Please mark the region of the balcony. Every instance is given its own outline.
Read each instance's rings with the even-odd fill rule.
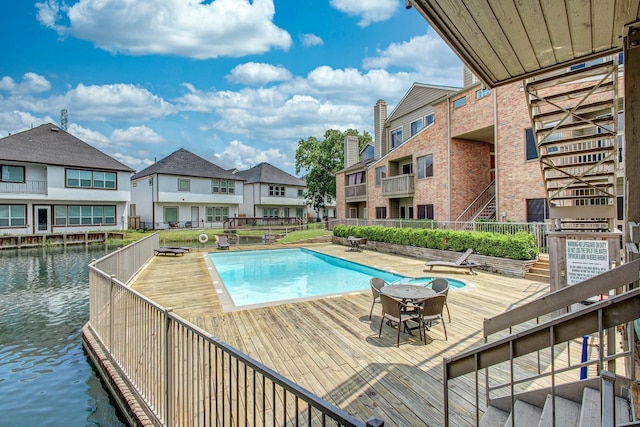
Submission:
[[[414,193],[414,174],[407,174],[387,178],[383,178],[381,182],[382,186],[382,193],[383,197],[391,197],[395,198],[412,196]]]
[[[366,182],[361,184],[351,185],[345,187],[345,199],[347,202],[351,202],[366,201],[367,191]]]
[[[47,180],[28,180],[22,183],[18,182],[0,182],[0,194],[4,194],[8,193],[15,194],[47,194]]]

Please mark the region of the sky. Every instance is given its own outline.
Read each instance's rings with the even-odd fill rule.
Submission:
[[[6,1],[0,22],[3,51],[0,63],[0,138],[50,122],[60,126],[61,110],[67,110],[67,131],[138,172],[182,147],[225,169],[247,169],[265,161],[296,176],[294,155],[299,141],[313,136],[321,140],[327,129],[366,131],[373,135],[373,107],[380,98],[387,102],[389,114],[415,82],[435,85],[462,86],[463,70],[459,59],[415,9],[406,10],[404,0],[94,0],[39,1]]]

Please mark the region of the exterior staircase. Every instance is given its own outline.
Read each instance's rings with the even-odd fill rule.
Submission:
[[[548,254],[539,254],[537,259],[535,263],[531,268],[525,275],[525,279],[540,282],[548,283],[550,280],[550,273],[549,258]]]
[[[510,426],[514,425],[518,427],[542,427],[553,426],[553,414],[555,410],[555,425],[563,427],[599,427],[603,425],[601,415],[600,391],[588,387],[584,389],[580,402],[557,396],[555,400],[555,408],[553,407],[551,394],[547,396],[542,407],[519,400],[515,401],[513,413],[509,413],[492,406],[488,407],[478,426],[485,427]],[[629,400],[615,395],[615,417],[616,425],[623,425],[631,421]],[[515,424],[511,422],[515,416]]]
[[[618,159],[617,121],[619,108],[617,59],[613,58],[599,63],[566,72],[562,71],[527,81],[525,87],[536,145],[549,205],[549,214],[557,231],[612,231],[615,227],[616,213],[616,174]]]

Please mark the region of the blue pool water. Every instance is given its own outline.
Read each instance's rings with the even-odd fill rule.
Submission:
[[[99,258],[115,249],[100,245],[87,247],[83,245],[78,247],[7,250],[0,251],[0,415],[0,425],[16,427],[29,426],[123,426],[109,397],[84,354],[81,343],[81,329],[88,319],[88,265],[92,259]]]
[[[432,278],[410,278],[383,270],[370,267],[306,249],[295,248],[257,251],[243,251],[210,253],[211,259],[235,305],[239,306],[310,297],[360,291],[369,289],[369,282],[372,277],[379,277],[388,282],[401,280],[406,283],[425,284]],[[452,280],[451,287],[463,287],[465,283]]]

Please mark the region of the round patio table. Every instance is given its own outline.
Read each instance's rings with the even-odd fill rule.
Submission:
[[[424,286],[418,285],[399,284],[397,285],[392,285],[381,287],[380,293],[396,299],[399,299],[404,301],[409,300],[416,301],[425,299],[436,294],[436,292],[431,289]]]

